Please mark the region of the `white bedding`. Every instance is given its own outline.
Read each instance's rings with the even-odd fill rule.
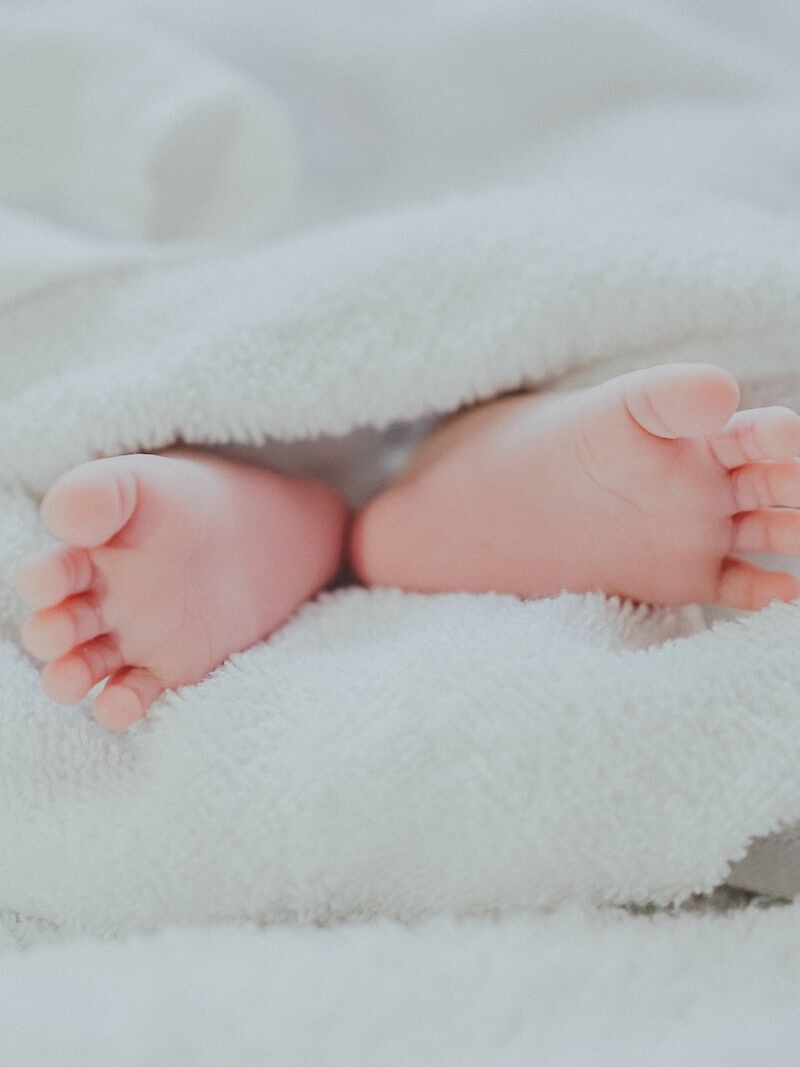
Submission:
[[[18,643],[19,609],[9,584],[17,559],[43,540],[35,503],[54,475],[87,457],[190,441],[213,445],[307,438],[428,415],[523,384],[564,387],[666,359],[712,359],[739,373],[748,397],[796,404],[800,281],[800,185],[796,182],[800,89],[786,33],[779,45],[663,4],[502,3],[441,7],[308,6],[136,6],[144,23],[25,5],[0,5],[0,134],[0,665],[1,907],[62,935],[139,933],[178,923],[484,916],[483,926],[425,926],[404,958],[401,930],[382,922],[327,934],[334,970],[352,952],[370,952],[366,986],[400,953],[399,983],[457,952],[499,963],[520,920],[486,920],[541,905],[674,902],[722,884],[753,841],[800,819],[799,619],[795,605],[708,627],[699,610],[650,611],[593,596],[524,603],[508,597],[419,597],[392,591],[339,590],[310,605],[270,641],[236,656],[202,684],[168,696],[125,737],[105,735],[87,714],[51,706]],[[289,1017],[299,1006],[292,955],[317,942],[315,930],[183,935],[101,949],[80,945],[38,949],[30,987],[41,990],[53,952],[101,979],[110,952],[141,982],[143,1021],[155,1023],[139,955],[157,943],[178,973],[195,950],[211,969],[217,946],[231,965],[235,946],[252,943],[253,967],[278,944]],[[598,930],[631,960],[645,920],[565,914],[526,919],[522,939],[575,938],[575,968],[562,978],[571,1007],[506,1023],[528,1053],[540,1038],[562,1052],[575,1045],[574,1004],[597,995],[598,981],[584,978]],[[698,997],[706,965],[689,931],[696,917],[673,924]],[[468,1034],[475,988],[470,986],[443,1041]],[[392,1061],[411,1063],[419,1051],[400,1015]],[[735,923],[786,935],[788,909]],[[261,1048],[267,1032],[250,1004],[236,1021]],[[500,1020],[516,976],[510,968],[496,986],[492,1019]],[[77,1055],[93,1033],[63,1024]],[[523,977],[538,991],[548,971],[521,964]],[[731,921],[717,918],[702,936],[724,940]],[[734,988],[709,1013],[737,1011]],[[353,1021],[341,1046],[367,1039]],[[299,1024],[280,1031],[303,1048]],[[480,1038],[503,1046],[496,1024]],[[786,974],[768,987],[788,997]],[[238,1002],[219,992],[220,1013]]]
[[[439,917],[410,928],[387,922],[320,929],[309,927],[175,929],[122,941],[40,945],[28,953],[5,957],[0,974],[0,1057],[13,1064],[118,1064],[122,1067],[162,1064],[211,1067],[335,1065],[341,1067],[517,1067],[534,1063],[555,1067],[672,1067],[677,1063],[718,1067],[794,1064],[797,1045],[797,981],[800,947],[797,906],[758,911],[648,918],[567,907],[552,914],[461,922]]]

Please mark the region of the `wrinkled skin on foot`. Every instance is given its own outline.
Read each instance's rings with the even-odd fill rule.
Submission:
[[[800,553],[800,513],[788,509],[800,507],[800,416],[786,408],[774,407],[738,412],[738,386],[727,372],[707,365],[667,365],[621,376],[594,388],[561,394],[513,396],[472,410],[449,421],[423,448],[405,475],[357,516],[352,535],[352,562],[363,582],[420,591],[496,591],[528,597],[598,590],[656,604],[718,603],[742,609],[758,609],[773,600],[792,601],[800,592],[797,580],[790,574],[768,572],[738,558],[740,552]]]
[[[78,704],[96,683],[109,678],[94,706],[96,720],[110,729],[124,729],[142,717],[164,689],[197,682],[232,653],[246,648],[268,635],[333,576],[341,559],[345,506],[332,491],[314,482],[279,477],[271,472],[198,453],[180,450],[166,456],[136,455],[99,460],[74,468],[55,483],[42,501],[43,520],[62,546],[23,562],[17,588],[32,611],[23,628],[23,644],[31,654],[47,663],[41,680],[46,693],[58,703]]]

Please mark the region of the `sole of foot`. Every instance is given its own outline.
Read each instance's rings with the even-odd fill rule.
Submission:
[[[593,388],[567,393],[517,395],[486,404],[451,419],[424,445],[406,473],[357,516],[352,533],[350,557],[363,582],[425,592],[463,591],[512,593],[525,598],[594,590],[660,605],[715,603],[752,610],[800,596],[800,583],[791,573],[768,571],[740,558],[742,552],[800,553],[800,442],[800,415],[784,407],[737,411],[740,390],[726,371],[710,365],[667,365],[627,374]]]
[[[42,519],[61,546],[24,561],[18,573],[18,592],[31,611],[22,631],[23,646],[45,664],[41,682],[48,697],[61,704],[76,705],[102,679],[109,679],[93,705],[96,720],[111,730],[123,730],[141,718],[165,689],[197,682],[233,652],[243,650],[270,634],[331,579],[339,566],[346,515],[344,503],[329,489],[313,481],[284,478],[262,469],[185,449],[162,455],[130,455],[92,461],[67,472],[48,491],[41,506]]]

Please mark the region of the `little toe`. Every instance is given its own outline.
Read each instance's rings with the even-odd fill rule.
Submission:
[[[789,555],[800,555],[800,511],[785,509],[762,509],[733,516],[733,552],[765,552]]]
[[[124,527],[133,515],[137,499],[137,483],[128,457],[123,456],[89,462],[72,469],[58,479],[45,495],[41,508],[42,517],[49,530],[63,542],[88,548],[103,545]]]
[[[127,667],[115,673],[108,681],[94,703],[94,717],[99,724],[112,731],[123,731],[145,716],[150,706],[164,691],[164,687],[150,671],[142,668]]]
[[[739,399],[739,390],[735,379],[727,372],[715,366],[704,364],[667,364],[627,374],[613,380],[609,385],[620,389],[628,413],[643,429],[656,436],[666,438],[705,436],[723,427],[736,409]]]
[[[53,606],[70,596],[83,592],[89,588],[93,579],[93,566],[89,553],[78,547],[59,547],[31,556],[22,563],[18,571],[16,584],[18,594],[27,606],[34,610]]]
[[[792,575],[784,572],[772,572],[735,558],[727,558],[724,563],[720,575],[718,591],[718,601],[721,605],[737,609],[756,611],[775,601],[789,602],[800,597],[800,581]]]
[[[800,456],[800,415],[789,408],[776,406],[737,412],[720,431],[709,440],[709,444],[718,461],[728,468],[735,468],[754,461],[775,460],[788,460]]]
[[[772,507],[800,508],[800,459],[780,462],[769,461],[748,463],[731,471],[729,476],[732,489],[735,511],[742,512]]]
[[[93,686],[123,666],[124,660],[114,639],[109,635],[104,635],[74,649],[67,655],[48,664],[42,674],[42,686],[47,696],[59,704],[78,704]]]
[[[73,648],[106,632],[97,598],[91,595],[78,595],[67,599],[57,606],[40,610],[27,619],[22,628],[22,644],[31,655],[45,662],[64,656]]]

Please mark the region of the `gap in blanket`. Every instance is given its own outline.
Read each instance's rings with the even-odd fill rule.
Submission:
[[[369,426],[358,428],[343,436],[321,435],[312,439],[301,439],[289,442],[267,436],[262,446],[233,443],[211,447],[209,451],[265,467],[282,475],[314,477],[336,489],[352,508],[360,508],[405,467],[413,452],[438,421],[437,416],[427,416],[409,421],[396,421],[382,431]]]
[[[767,895],[728,885],[720,885],[709,894],[695,894],[679,905],[669,905],[665,907],[653,904],[630,904],[621,906],[623,910],[633,915],[646,916],[665,914],[677,917],[685,913],[717,913],[744,910],[750,908],[762,909],[790,904],[790,899]]]

